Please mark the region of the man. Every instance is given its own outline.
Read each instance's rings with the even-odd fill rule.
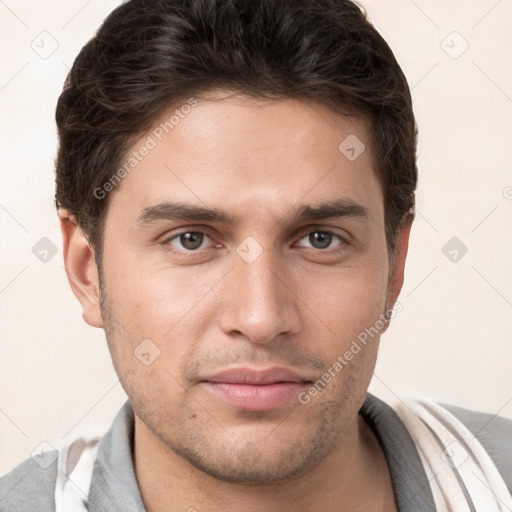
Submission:
[[[45,470],[29,459],[1,479],[1,511],[85,510],[96,511],[353,511],[510,510],[512,421],[420,400],[394,409],[367,393],[377,356],[379,339],[397,309],[414,212],[416,129],[407,82],[390,49],[356,5],[347,0],[130,0],[116,9],[77,57],[56,108],[59,137],[56,203],[61,223],[66,271],[87,323],[105,331],[113,363],[129,399],[102,440],[85,438],[61,449],[58,459]]]

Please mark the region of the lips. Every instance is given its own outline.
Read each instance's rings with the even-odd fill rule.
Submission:
[[[265,385],[281,382],[310,382],[291,370],[281,367],[274,367],[261,370],[253,369],[246,367],[240,367],[222,371],[211,376],[207,377],[203,380],[211,382],[218,382],[234,384]]]
[[[260,370],[246,367],[239,367],[222,371],[204,378],[201,383],[209,392],[226,403],[237,408],[249,410],[267,410],[282,407],[309,385],[311,381],[291,370],[283,367],[273,367]]]

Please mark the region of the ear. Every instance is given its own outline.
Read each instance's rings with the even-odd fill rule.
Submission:
[[[94,327],[102,328],[103,324],[99,301],[99,286],[98,271],[94,257],[94,253],[78,225],[76,218],[64,209],[60,209],[59,214],[60,225],[63,239],[63,249],[65,268],[72,291],[82,305],[82,315],[85,322]]]
[[[391,309],[394,305],[400,293],[404,279],[404,270],[408,248],[410,232],[414,218],[414,213],[410,211],[406,216],[402,225],[397,234],[394,252],[390,261],[387,295],[386,309]]]

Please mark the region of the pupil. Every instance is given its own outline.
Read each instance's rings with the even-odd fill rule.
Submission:
[[[330,233],[322,232],[315,232],[311,234],[310,235],[310,241],[314,247],[319,248],[325,248],[329,246],[332,240],[332,236]],[[318,244],[319,241],[319,246]]]
[[[190,233],[185,233],[180,236],[182,245],[186,248],[191,250],[196,249],[201,246],[202,240],[202,234],[195,232],[188,232]]]

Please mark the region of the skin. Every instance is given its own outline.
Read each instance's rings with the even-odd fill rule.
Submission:
[[[362,119],[343,117],[315,103],[294,100],[258,101],[217,91],[201,98],[197,106],[151,151],[109,196],[102,257],[104,294],[99,295],[99,276],[92,250],[73,217],[60,211],[65,263],[71,286],[82,306],[86,323],[105,330],[114,365],[135,411],[134,464],[141,493],[148,512],[173,511],[231,511],[396,510],[388,466],[376,437],[358,414],[373,374],[381,331],[306,405],[294,399],[274,410],[250,411],[226,404],[202,385],[200,377],[243,364],[252,367],[287,366],[311,381],[319,379],[365,328],[375,325],[381,313],[393,306],[401,289],[412,215],[399,233],[394,254],[388,254],[384,228],[384,199],[372,162],[367,126]],[[161,220],[141,227],[135,221],[146,206],[170,200],[206,207],[220,207],[236,217],[236,223]],[[290,217],[296,207],[346,197],[368,208],[369,218],[342,217],[296,222]],[[352,133],[366,144],[366,150],[353,162],[338,151],[339,143]],[[146,338],[159,348],[160,356],[146,367],[133,353]],[[247,236],[255,239],[263,252],[250,264],[235,251]],[[206,233],[199,248],[192,250],[184,237],[168,238],[189,231]],[[313,234],[329,230],[338,235],[320,245]],[[166,111],[154,126],[172,115]]]

